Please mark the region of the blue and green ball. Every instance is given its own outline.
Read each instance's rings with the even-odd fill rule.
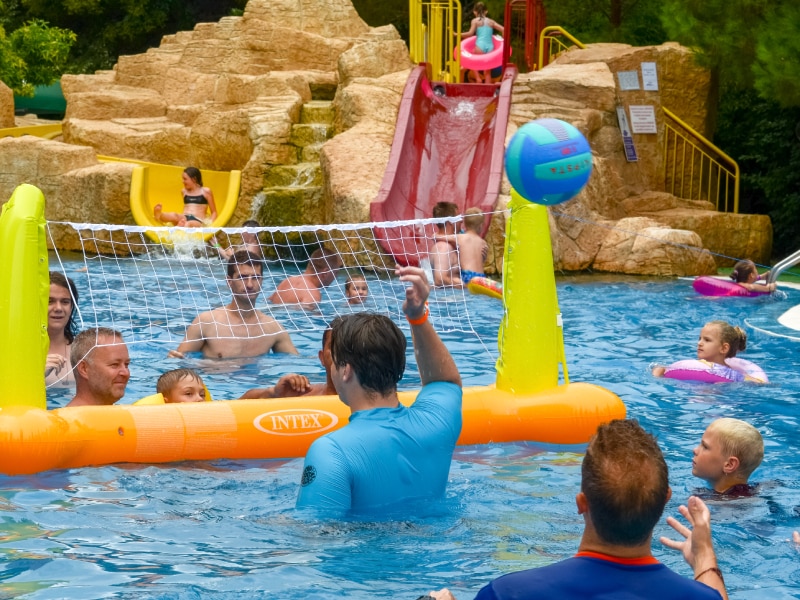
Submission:
[[[535,120],[524,125],[515,133],[507,147],[505,155],[505,168],[510,183],[521,196],[534,203],[548,205],[554,205],[571,199],[581,191],[588,181],[592,170],[592,155],[590,146],[580,131],[570,124],[557,119],[546,118]]]

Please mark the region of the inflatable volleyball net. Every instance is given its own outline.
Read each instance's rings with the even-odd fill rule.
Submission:
[[[244,249],[242,234],[256,235],[264,267],[256,309],[276,319],[289,334],[302,334],[319,339],[330,321],[337,316],[367,310],[390,316],[404,331],[409,329],[401,309],[406,286],[395,277],[395,259],[381,248],[382,241],[406,249],[406,257],[416,257],[432,281],[426,254],[434,242],[433,233],[436,223],[457,222],[459,217],[413,221],[319,226],[203,229],[165,228],[157,230],[143,227],[50,222],[46,224],[49,246],[55,246],[54,239],[79,238],[80,252],[50,251],[49,270],[60,272],[74,281],[78,291],[76,321],[78,330],[94,327],[109,327],[120,331],[128,345],[157,344],[166,352],[182,342],[188,326],[200,313],[230,304],[232,297],[227,276],[227,253]],[[457,337],[467,335],[480,339],[475,325],[485,320],[480,312],[487,310],[500,314],[502,303],[489,298],[472,296],[466,288],[442,287],[433,289],[429,301],[431,318],[437,331]],[[334,281],[320,290],[321,302],[307,306],[274,304],[268,299],[283,279],[303,273],[315,251],[323,256],[321,275]],[[350,302],[345,290],[349,279],[364,278],[369,292],[363,302]],[[483,334],[487,365],[497,358],[497,347]]]

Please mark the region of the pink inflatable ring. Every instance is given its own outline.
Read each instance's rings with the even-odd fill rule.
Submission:
[[[696,381],[711,383],[740,382],[749,381],[759,383],[768,383],[768,378],[762,369],[753,363],[744,359],[734,357],[726,359],[726,365],[722,365],[703,360],[692,359],[678,361],[667,367],[663,375],[665,377],[679,380]]]
[[[493,35],[493,41],[494,47],[492,51],[484,54],[474,53],[477,36],[472,36],[461,41],[461,56],[460,63],[462,68],[474,70],[489,70],[502,65],[503,57],[503,38],[497,35]]]
[[[702,276],[696,278],[693,282],[693,288],[699,293],[706,296],[735,296],[752,297],[769,294],[769,292],[750,291],[741,285],[731,280],[722,279],[708,276]]]

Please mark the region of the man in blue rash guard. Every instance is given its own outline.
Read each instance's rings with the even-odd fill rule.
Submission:
[[[297,506],[339,511],[372,509],[397,504],[412,499],[440,497],[444,494],[455,444],[461,430],[461,379],[454,361],[428,319],[427,300],[430,290],[424,270],[416,267],[401,267],[396,270],[400,280],[408,284],[403,310],[410,324],[413,345],[423,387],[412,406],[406,407],[398,402],[397,387],[405,368],[406,337],[387,316],[366,312],[337,317],[331,324],[331,377],[339,397],[351,409],[350,424],[314,441],[306,455]]]
[[[651,542],[654,528],[671,496],[666,463],[654,437],[643,430],[635,420],[615,420],[600,426],[589,444],[582,465],[581,490],[576,497],[577,512],[583,516],[585,525],[578,552],[575,556],[550,565],[509,574],[497,578],[481,589],[474,600],[581,600],[623,598],[627,600],[728,600],[727,595],[712,543],[709,510],[700,498],[692,496],[679,510],[691,525],[691,529],[669,516],[666,522],[685,539],[679,542],[662,536],[661,543],[680,552],[694,571],[694,581],[682,577],[652,557]],[[450,591],[445,589],[429,593],[436,600],[455,600]]]

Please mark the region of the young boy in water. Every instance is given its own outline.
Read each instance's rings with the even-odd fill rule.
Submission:
[[[755,486],[748,485],[748,480],[753,471],[761,464],[764,453],[763,438],[756,428],[744,421],[731,418],[721,418],[712,422],[705,431],[698,446],[693,450],[692,474],[708,482],[716,494],[733,498],[751,496],[755,491]]]
[[[162,394],[165,403],[202,402],[206,401],[206,388],[201,378],[196,371],[186,368],[182,368],[169,371],[161,375],[157,382],[156,388],[158,393]]]
[[[479,208],[473,207],[466,210],[464,214],[464,232],[456,235],[462,281],[466,286],[473,277],[485,276],[484,265],[488,252],[488,245],[480,235],[484,224],[484,216]]]
[[[368,284],[364,276],[359,274],[349,276],[345,284],[345,295],[349,304],[361,304],[365,301],[369,294]]]

